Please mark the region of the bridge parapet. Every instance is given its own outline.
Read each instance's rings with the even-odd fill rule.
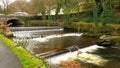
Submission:
[[[5,20],[9,21],[7,20],[14,19],[19,19],[15,16],[0,16],[0,23],[4,22]]]

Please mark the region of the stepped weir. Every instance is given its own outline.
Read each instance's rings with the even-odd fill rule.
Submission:
[[[49,52],[47,52],[36,55],[37,57],[48,58],[58,55],[63,54],[69,52],[73,52],[79,50],[79,47],[75,45],[68,47],[64,49],[51,51]]]
[[[63,27],[57,26],[45,26],[43,27],[8,27],[8,29],[12,31],[13,35],[18,38],[30,38],[38,37],[40,36],[35,36],[32,34],[36,34],[41,32],[42,33],[48,31],[52,31],[63,30]]]
[[[55,29],[63,29],[63,27],[57,26],[46,26],[44,27],[9,27],[8,30],[9,28],[12,32],[17,31],[29,31],[38,30],[42,30]]]

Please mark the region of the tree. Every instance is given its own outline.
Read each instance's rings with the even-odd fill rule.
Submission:
[[[59,13],[62,6],[61,5],[60,0],[57,0],[56,3],[56,10],[54,18],[55,22],[58,18],[58,13]]]
[[[0,0],[1,4],[2,2],[3,8],[3,13],[5,14],[5,18],[4,23],[8,22],[7,21],[7,15],[9,12],[8,6],[10,2],[10,0]]]
[[[89,0],[87,1],[81,2],[80,4],[82,11],[92,12],[92,9],[93,1]]]
[[[114,10],[120,10],[120,0],[110,0],[111,4],[111,6],[113,9]]]
[[[3,13],[2,7],[0,5],[0,14]]]
[[[55,10],[55,4],[56,0],[54,3],[54,0],[50,1],[51,0],[46,0],[44,4],[46,6],[44,6],[46,10],[46,13],[48,17],[48,24],[50,24],[50,22],[52,19],[51,15],[54,15],[54,11],[51,10]]]
[[[63,11],[65,15],[64,14],[65,18],[65,25],[68,26],[69,25],[70,15],[71,9],[70,0],[64,0],[63,5],[64,3],[63,10]]]
[[[28,2],[25,0],[16,0],[16,1],[10,4],[9,7],[11,9],[12,13],[15,12],[26,12],[28,8]]]
[[[70,22],[70,14],[75,12],[74,8],[75,10],[76,7],[74,6],[78,5],[79,1],[78,3],[74,2],[78,0],[60,0],[61,5],[62,7],[61,8],[63,9],[65,20],[65,26],[69,26]]]
[[[42,5],[41,7],[41,0],[31,0],[29,3],[29,13],[34,15],[38,15],[36,14],[40,13]],[[34,9],[34,10],[33,11],[33,9]]]
[[[113,14],[111,10],[112,9],[111,6],[111,1],[110,0],[107,0],[103,1],[103,11],[101,15],[102,23],[103,26],[106,26],[107,23],[110,22],[113,16]]]
[[[93,7],[93,14],[94,20],[96,27],[98,24],[98,11],[97,7],[96,2],[97,1],[93,0],[93,4],[92,9]]]

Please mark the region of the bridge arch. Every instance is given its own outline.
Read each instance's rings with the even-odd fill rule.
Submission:
[[[7,19],[7,24],[11,23],[13,24],[9,26],[11,27],[17,27],[24,26],[25,23],[22,21],[18,19],[9,19],[8,21]]]

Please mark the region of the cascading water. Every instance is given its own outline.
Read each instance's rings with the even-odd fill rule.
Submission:
[[[105,47],[101,47],[96,45],[94,45],[84,48],[80,48],[80,49],[73,52],[70,52],[59,55],[55,56],[52,57],[47,59],[48,62],[52,64],[58,64],[62,62],[60,61],[69,61],[71,59],[76,59],[76,58],[84,62],[89,63],[96,64],[97,65],[101,65],[107,63],[108,60],[103,59],[103,58],[98,55],[93,54],[89,54],[91,53],[98,49],[99,48],[103,48]],[[77,56],[78,52],[79,51],[83,52]],[[88,54],[88,52],[89,52],[89,53]],[[52,62],[53,61],[55,62]]]
[[[17,37],[13,39],[16,41],[25,40],[27,39],[27,42],[25,46],[26,50],[30,51],[30,53],[31,53],[38,57],[46,57],[44,56],[48,57],[46,58],[49,63],[54,65],[61,63],[61,61],[68,61],[73,59],[77,59],[81,62],[85,63],[85,64],[89,63],[89,64],[94,66],[85,68],[95,68],[94,65],[101,66],[103,67],[101,68],[119,68],[120,66],[120,49],[118,48],[108,48],[96,45],[89,45],[95,41],[97,40],[95,39],[81,36],[84,34],[82,33],[67,33],[63,31],[63,29],[59,28],[61,29],[49,29],[43,28],[45,29],[40,30],[36,28],[34,28],[38,30],[34,30],[31,28],[30,27],[27,31],[23,30],[23,31],[21,30],[17,31],[13,31],[14,36],[16,36]],[[78,54],[79,50],[82,53]],[[95,67],[98,68],[100,67]],[[21,29],[20,27],[19,29]],[[87,66],[86,64],[85,66]]]
[[[35,41],[33,42],[33,43],[32,46],[30,42],[30,44],[28,43],[29,46],[26,47],[26,49],[30,51],[32,54],[33,52],[34,51],[30,48],[34,46],[33,45],[35,44],[34,42],[44,43],[46,43],[56,38],[59,39],[59,38],[70,37],[79,37],[83,35],[83,33],[67,33],[65,34],[56,34],[43,37],[35,38],[29,40],[29,42]],[[55,41],[56,41],[56,40],[55,39]],[[61,41],[61,40],[60,39],[60,41]],[[62,46],[62,45],[61,44],[61,46]],[[43,45],[43,47],[44,47],[44,46]]]
[[[38,42],[44,42],[54,38],[66,37],[69,36],[80,36],[84,33],[68,33],[66,34],[57,34],[51,35],[44,37],[34,38],[30,40],[40,41]]]
[[[33,35],[41,32],[45,32],[56,31],[63,31],[63,28],[59,28],[61,29],[56,29],[44,30],[33,30],[29,31],[31,30],[27,31],[21,31],[23,30],[19,31],[16,31],[12,32],[15,37],[23,38],[26,37],[30,38],[35,37]]]

